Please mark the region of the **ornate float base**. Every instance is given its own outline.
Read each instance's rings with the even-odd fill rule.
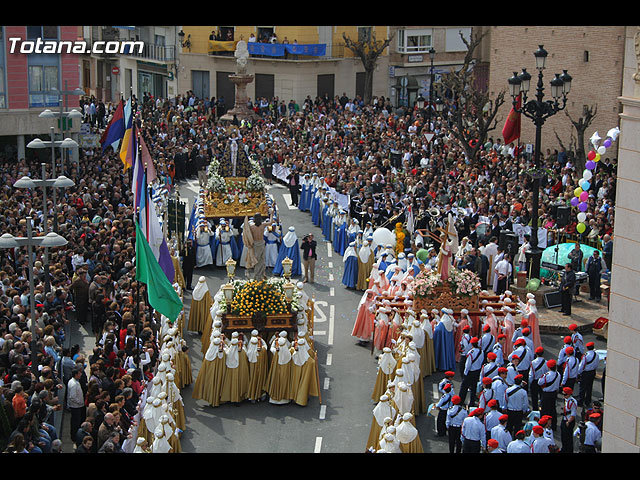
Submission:
[[[278,315],[265,315],[243,316],[227,313],[222,316],[223,329],[225,333],[236,331],[248,334],[251,330],[256,329],[261,333],[268,332],[278,332],[283,330],[289,332],[297,331],[297,314],[293,313]]]
[[[419,312],[424,309],[429,312],[433,309],[438,309],[447,308],[452,309],[456,315],[463,309],[471,311],[479,310],[479,296],[477,295],[466,297],[453,294],[448,283],[434,287],[433,293],[427,297],[414,297],[413,302],[413,310]]]
[[[208,191],[205,195],[204,200],[204,214],[207,219],[218,218],[228,218],[250,216],[260,213],[263,217],[268,217],[268,208],[266,196],[263,192],[246,192],[246,203],[239,202],[239,195],[232,195],[230,198],[229,194],[213,192]],[[238,183],[244,185],[246,178],[242,177],[229,177],[225,179],[228,186]]]

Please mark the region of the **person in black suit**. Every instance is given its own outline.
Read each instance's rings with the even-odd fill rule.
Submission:
[[[307,282],[314,283],[315,262],[317,259],[316,247],[317,243],[313,238],[313,234],[309,233],[303,237],[301,246],[304,272],[304,277],[303,282]]]
[[[183,258],[183,272],[186,286],[186,290],[192,290],[192,281],[193,273],[196,263],[196,247],[191,239],[188,239],[186,247],[186,252]]]
[[[560,285],[562,306],[561,311],[565,316],[571,315],[571,308],[572,296],[575,288],[576,282],[576,276],[573,270],[571,263],[566,263],[564,274]]]
[[[299,175],[295,169],[287,176],[287,180],[291,197],[291,206],[298,206],[298,197],[300,185]]]

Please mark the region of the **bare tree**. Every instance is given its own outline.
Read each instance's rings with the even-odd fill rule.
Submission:
[[[476,158],[478,152],[487,139],[489,132],[497,127],[498,121],[496,117],[499,108],[504,104],[505,90],[500,91],[493,99],[489,97],[488,93],[478,88],[473,68],[476,63],[474,53],[486,33],[474,35],[468,40],[460,33],[461,38],[467,48],[462,67],[457,71],[452,70],[448,73],[442,75],[441,85],[453,92],[455,108],[452,113],[456,127],[451,131],[464,148],[467,155],[472,160]]]
[[[373,76],[378,58],[389,45],[393,38],[393,33],[386,39],[381,41],[377,40],[374,32],[355,41],[350,38],[343,32],[343,38],[345,42],[345,46],[361,59],[365,71],[364,82],[364,93],[363,100],[365,104],[370,103],[372,97],[373,87]]]
[[[581,173],[584,169],[586,164],[585,133],[586,131],[593,122],[597,114],[597,103],[596,105],[590,106],[585,105],[583,111],[582,116],[576,120],[573,119],[567,110],[564,111],[574,127],[576,134],[575,161],[576,171]]]

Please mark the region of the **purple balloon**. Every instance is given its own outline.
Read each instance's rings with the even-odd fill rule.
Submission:
[[[573,207],[577,207],[580,202],[579,201],[578,197],[573,196],[570,202]]]
[[[585,202],[580,202],[578,206],[578,207],[581,212],[585,212],[588,208],[588,204]]]
[[[591,170],[595,169],[596,165],[596,164],[594,161],[588,160],[585,165],[586,169]]]
[[[611,145],[611,139],[607,138],[604,142],[603,145],[607,148],[609,148]]]

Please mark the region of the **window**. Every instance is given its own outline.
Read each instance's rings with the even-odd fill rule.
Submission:
[[[423,53],[427,53],[432,46],[432,29],[422,29],[418,30],[398,30],[398,53],[408,54]]]
[[[31,40],[36,38],[49,39],[58,39],[58,26],[27,26],[27,39]]]
[[[53,95],[49,92],[54,88],[58,89],[58,66],[48,65],[29,65],[28,69],[29,87],[29,107],[58,106],[58,95]]]
[[[257,33],[256,37],[258,42],[269,43],[270,39],[273,37],[274,33],[274,28],[272,27],[258,27],[257,29]]]

